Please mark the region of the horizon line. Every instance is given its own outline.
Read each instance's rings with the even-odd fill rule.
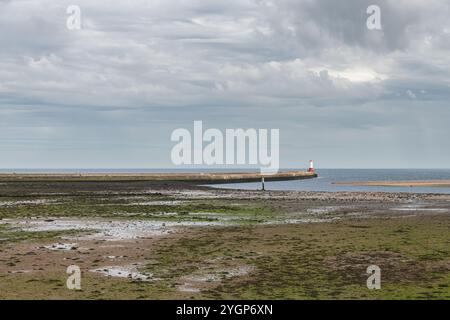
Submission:
[[[106,167],[27,167],[11,168],[4,167],[6,168],[0,168],[0,171],[23,170],[259,170],[260,167],[213,167],[186,167],[182,168],[172,167]],[[319,168],[315,168],[315,170],[450,170],[450,167],[429,167],[425,168],[411,167],[323,167]],[[279,170],[298,170],[307,169],[306,165],[305,167],[287,167],[279,168]]]

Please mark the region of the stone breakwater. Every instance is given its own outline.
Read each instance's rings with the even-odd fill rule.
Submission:
[[[88,173],[72,174],[56,173],[34,174],[16,174],[14,173],[0,174],[0,181],[84,181],[88,180],[95,181],[127,181],[131,180],[148,181],[173,181],[199,183],[223,183],[246,182],[252,182],[259,181],[264,177],[266,181],[298,180],[305,179],[315,178],[318,174],[302,171],[288,171],[274,174],[262,174],[258,172],[240,172],[218,173],[110,173]]]

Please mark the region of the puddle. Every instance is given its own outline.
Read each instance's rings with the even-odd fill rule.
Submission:
[[[342,219],[339,217],[334,217],[332,218],[300,218],[288,219],[276,222],[270,222],[268,223],[275,224],[296,224],[315,223],[320,223],[336,221]]]
[[[26,231],[66,231],[71,230],[92,231],[92,234],[79,236],[71,236],[63,237],[63,239],[75,239],[79,241],[86,240],[101,240],[110,241],[127,240],[149,238],[175,232],[179,227],[196,226],[200,226],[223,225],[223,223],[217,222],[200,222],[185,221],[175,222],[159,221],[137,220],[83,220],[61,219],[50,220],[36,219],[21,221],[15,222],[16,226]]]
[[[217,193],[213,190],[180,190],[174,191],[176,190],[157,190],[159,191],[149,192],[150,194],[155,193],[167,196],[186,199],[192,200],[193,199],[206,199],[215,198],[217,197]],[[221,198],[230,198],[233,197],[225,194],[221,194]]]
[[[339,209],[340,207],[331,206],[328,206],[324,207],[320,207],[307,209],[307,213],[312,214],[325,214],[333,212]]]
[[[179,201],[176,200],[172,201],[154,201],[142,202],[138,202],[126,204],[126,205],[133,206],[133,205],[140,206],[176,206],[187,202],[185,201]]]
[[[123,256],[103,256],[106,258],[112,260],[121,259],[125,257]]]
[[[423,204],[411,204],[409,205],[404,205],[397,207],[390,208],[390,210],[399,211],[421,211],[440,212],[447,212],[450,210],[447,208],[428,208]]]
[[[78,244],[76,243],[55,243],[50,245],[45,246],[43,247],[50,250],[61,251],[68,251],[78,249]]]
[[[325,217],[321,218],[317,217],[317,218],[304,217],[300,217],[292,218],[294,217],[291,217],[280,220],[272,220],[264,222],[262,223],[266,225],[288,224],[296,224],[317,223],[322,223],[336,221],[342,219],[339,217]]]
[[[138,281],[149,281],[153,280],[151,274],[144,274],[138,271],[138,267],[142,264],[131,264],[133,265],[119,266],[108,266],[100,268],[89,270],[92,272],[100,273],[106,276],[111,277],[126,278]]]
[[[122,245],[101,245],[98,247],[103,248],[122,248],[126,246]]]
[[[200,289],[190,285],[189,283],[185,283],[182,285],[177,286],[177,288],[180,292],[193,293],[198,293],[202,291]]]
[[[177,289],[182,292],[197,293],[201,291],[203,287],[207,287],[211,283],[220,283],[222,279],[227,279],[235,277],[245,276],[254,270],[254,266],[243,265],[232,268],[217,269],[212,272],[208,272],[184,276],[180,279],[184,282],[182,285],[177,286]]]
[[[36,200],[32,200],[12,201],[1,201],[0,203],[0,207],[11,207],[21,205],[40,205],[51,204],[55,204],[59,201],[55,199],[38,199]]]
[[[15,274],[21,274],[30,273],[34,271],[32,270],[15,270],[11,271],[8,271],[8,273]]]

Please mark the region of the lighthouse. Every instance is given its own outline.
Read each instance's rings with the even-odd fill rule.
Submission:
[[[310,160],[309,163],[309,167],[308,172],[313,173],[315,172],[313,160]]]

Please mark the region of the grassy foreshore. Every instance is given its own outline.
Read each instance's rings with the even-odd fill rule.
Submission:
[[[385,193],[270,192],[208,189],[185,182],[141,181],[103,181],[85,181],[0,181],[0,298],[24,299],[165,299],[170,298],[329,299],[398,299],[450,299],[450,195]],[[66,289],[66,267],[75,264],[82,269],[82,291]],[[368,290],[366,269],[370,264],[381,267],[382,290]]]

